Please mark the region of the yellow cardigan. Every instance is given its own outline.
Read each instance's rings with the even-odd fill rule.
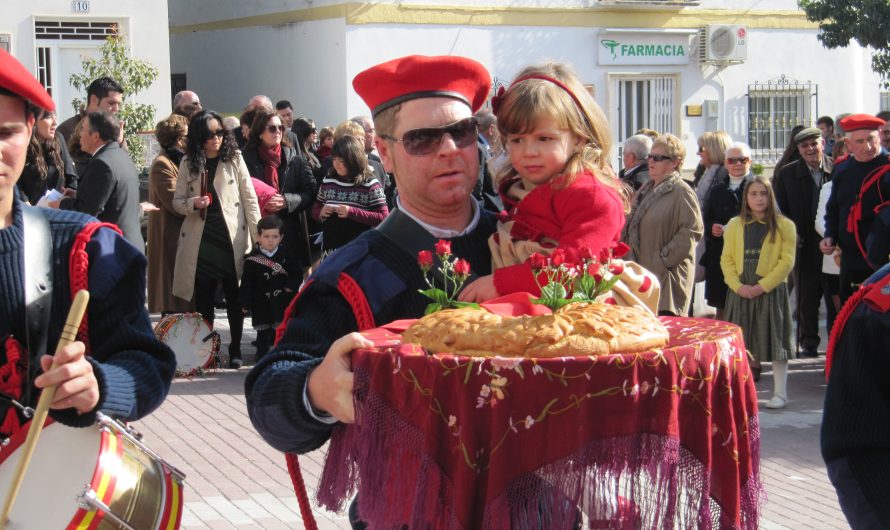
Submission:
[[[795,260],[797,235],[795,226],[791,220],[783,216],[778,216],[778,230],[775,240],[771,242],[769,234],[765,239],[761,250],[756,272],[761,278],[759,284],[765,292],[769,292],[786,281],[793,268]],[[739,216],[732,218],[726,226],[724,234],[724,246],[720,262],[725,282],[731,290],[737,293],[742,284],[740,279],[744,266],[744,223]]]

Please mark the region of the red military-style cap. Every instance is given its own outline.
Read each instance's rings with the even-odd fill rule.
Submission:
[[[31,73],[16,59],[4,50],[0,48],[0,87],[21,97],[28,100],[44,109],[51,111],[55,110],[55,103],[45,89]]]
[[[854,114],[844,118],[839,121],[839,125],[845,132],[849,132],[862,129],[877,130],[885,124],[884,120],[868,114]]]
[[[491,80],[489,73],[480,63],[468,58],[456,56],[430,56],[412,55],[376,65],[359,73],[353,80],[354,89],[370,108],[374,116],[386,109],[400,103],[413,99],[429,97],[450,97],[465,102],[475,112],[483,105],[489,93]]]

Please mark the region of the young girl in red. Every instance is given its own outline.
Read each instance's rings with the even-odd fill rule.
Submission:
[[[556,248],[563,249],[567,263],[579,263],[581,249],[586,248],[596,255],[618,242],[628,208],[626,192],[605,160],[611,146],[605,115],[568,65],[549,63],[524,69],[506,91],[502,90],[492,101],[499,131],[509,155],[509,163],[498,177],[498,188],[505,207],[498,224],[498,230],[489,241],[495,272],[474,281],[461,292],[460,299],[468,301],[481,301],[515,292],[540,293],[527,258],[534,252],[550,255]]]

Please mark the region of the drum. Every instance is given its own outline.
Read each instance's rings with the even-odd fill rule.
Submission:
[[[73,428],[48,421],[41,435],[10,516],[7,530],[42,529],[104,529],[167,530],[179,528],[183,506],[183,473],[166,463],[144,445],[124,426],[100,414],[99,422],[88,428]],[[27,426],[15,434],[0,451],[0,491],[6,492],[11,484],[28,430]]]
[[[220,348],[220,338],[200,313],[180,313],[167,316],[159,321],[154,330],[156,337],[170,347],[175,354],[177,362],[177,376],[192,376],[200,373],[205,369],[218,365],[218,355]]]

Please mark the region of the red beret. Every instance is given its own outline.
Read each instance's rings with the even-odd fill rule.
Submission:
[[[877,130],[885,124],[885,121],[872,115],[864,114],[854,114],[844,118],[839,121],[839,125],[845,132],[849,132],[862,129]]]
[[[55,110],[55,103],[45,89],[29,71],[16,59],[4,50],[0,48],[0,87],[28,100],[44,109],[51,111]]]
[[[412,55],[376,65],[356,75],[353,81],[354,89],[370,108],[374,116],[394,105],[413,99],[428,97],[450,97],[465,102],[474,112],[482,106],[490,92],[490,75],[480,63],[464,57],[454,56],[428,56]]]

